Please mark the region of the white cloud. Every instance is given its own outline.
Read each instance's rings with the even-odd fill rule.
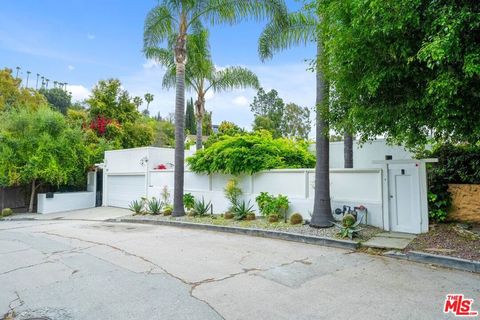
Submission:
[[[93,40],[97,37],[93,34],[88,33],[87,35],[87,39],[89,40]]]
[[[67,68],[68,70],[72,71],[76,68],[72,65],[68,65]]]
[[[85,87],[81,85],[67,85],[67,91],[71,92],[73,101],[80,101],[84,100],[88,98],[90,94],[90,90],[89,90]]]
[[[160,67],[162,66],[157,62],[154,60],[148,59],[150,60],[148,60],[142,65],[144,69],[150,69]]]
[[[247,106],[249,105],[249,101],[246,97],[242,95],[243,96],[238,96],[233,99],[233,102],[234,104],[242,107]]]

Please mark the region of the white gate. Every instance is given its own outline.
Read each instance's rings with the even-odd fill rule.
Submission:
[[[390,226],[392,231],[412,233],[418,233],[421,222],[421,213],[420,192],[418,176],[419,173],[417,167],[413,164],[393,164],[389,166],[389,196]]]

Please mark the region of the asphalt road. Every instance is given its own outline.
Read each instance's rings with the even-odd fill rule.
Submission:
[[[473,309],[480,310],[480,275],[446,269],[343,250],[284,241],[170,227],[85,221],[44,220],[40,221],[0,221],[0,319],[119,319],[388,319],[454,319],[452,315],[443,315],[443,306],[446,294],[459,293],[474,299]]]

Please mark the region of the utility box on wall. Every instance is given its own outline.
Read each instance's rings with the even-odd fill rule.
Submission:
[[[425,159],[417,160],[394,160],[374,161],[374,163],[382,165],[384,173],[383,177],[384,189],[383,201],[384,207],[384,229],[396,232],[415,233],[415,234],[428,232],[429,221],[428,218],[428,194],[426,164],[428,162],[436,162],[436,159]]]

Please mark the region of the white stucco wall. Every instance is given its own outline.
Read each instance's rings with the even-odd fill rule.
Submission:
[[[310,218],[309,214],[313,209],[314,187],[314,169],[282,169],[261,172],[250,176],[239,176],[239,184],[243,192],[243,200],[250,201],[257,213],[259,213],[255,198],[261,192],[268,192],[275,195],[281,194],[288,196],[290,203],[290,212],[300,212],[306,219]],[[382,187],[382,169],[338,169],[330,171],[332,209],[340,208],[344,205],[355,206],[364,205],[368,210],[368,224],[383,228]],[[225,175],[201,175],[189,171],[185,173],[185,192],[190,192],[198,199],[203,198],[207,201],[211,201],[214,207],[214,212],[219,213],[225,212],[230,205],[224,194],[223,190],[227,182],[232,177]],[[173,193],[173,170],[156,170],[150,172],[150,182],[147,193],[148,197],[154,197],[159,198],[163,187],[167,186],[171,193]]]

